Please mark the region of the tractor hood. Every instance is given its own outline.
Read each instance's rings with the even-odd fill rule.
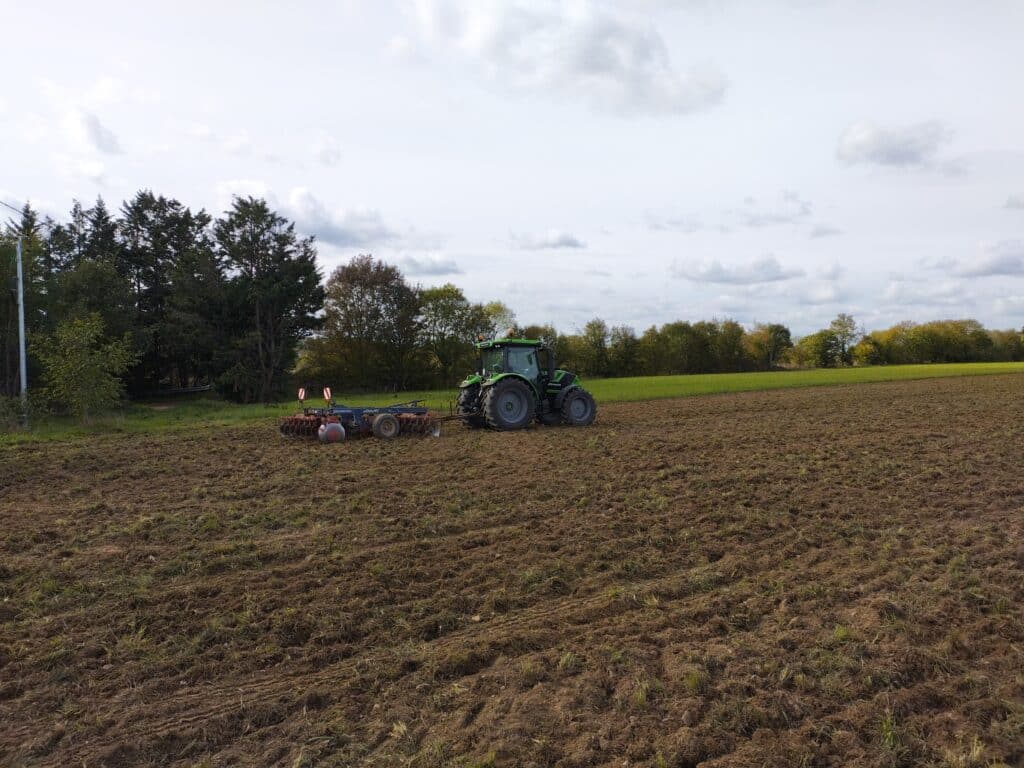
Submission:
[[[482,377],[478,374],[471,374],[464,379],[459,385],[460,388],[464,388],[482,383]]]

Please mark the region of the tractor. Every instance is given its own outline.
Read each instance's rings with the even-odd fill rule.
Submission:
[[[553,351],[546,341],[514,338],[499,338],[475,344],[479,354],[477,371],[462,381],[456,410],[469,427],[502,430],[523,429],[535,420],[546,425],[565,424],[575,426],[591,425],[596,415],[596,405],[592,395],[580,386],[579,377],[570,372],[556,368]]]

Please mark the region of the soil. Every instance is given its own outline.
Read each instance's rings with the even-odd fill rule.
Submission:
[[[0,447],[0,765],[151,766],[872,766],[1024,764],[1024,378],[994,376],[755,393],[602,406],[594,426],[497,433],[450,426],[441,438],[368,439],[327,446],[280,438],[276,424]]]

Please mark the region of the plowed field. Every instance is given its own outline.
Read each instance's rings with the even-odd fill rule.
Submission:
[[[743,394],[604,406],[591,429],[546,428],[503,434],[450,427],[441,439],[360,440],[332,446],[283,440],[274,424],[0,447],[0,765],[739,766],[1021,765],[1024,749],[1024,376],[995,376]]]

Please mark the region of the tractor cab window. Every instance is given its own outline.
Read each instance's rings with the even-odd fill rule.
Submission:
[[[537,379],[539,375],[539,369],[536,349],[528,347],[510,347],[508,351],[508,360],[510,372],[517,373],[532,381]]]
[[[490,348],[481,351],[481,375],[486,376],[504,372],[504,350],[497,348]]]

